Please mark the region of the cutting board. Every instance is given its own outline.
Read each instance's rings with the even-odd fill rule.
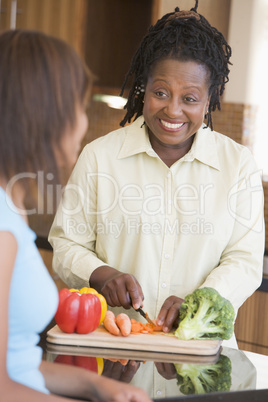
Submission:
[[[115,336],[106,331],[106,329],[102,326],[98,327],[94,332],[84,335],[74,333],[72,334],[68,334],[61,331],[57,325],[47,332],[47,342],[54,344],[61,345],[78,346],[116,349],[121,350],[156,352],[205,356],[214,355],[218,353],[222,342],[218,340],[180,340],[173,335],[162,333],[164,332],[149,334],[132,334],[127,337],[119,336]]]

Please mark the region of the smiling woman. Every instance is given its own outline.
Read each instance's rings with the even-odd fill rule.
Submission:
[[[196,132],[203,123],[204,117],[208,110],[210,98],[209,93],[209,78],[210,74],[207,67],[192,61],[179,61],[172,58],[162,59],[155,64],[149,76],[145,92],[143,114],[148,129],[150,141],[152,146],[159,156],[169,168],[175,162],[185,155],[190,149]]]
[[[229,79],[231,49],[222,34],[197,12],[198,0],[191,10],[176,9],[158,20],[143,38],[134,56],[122,88],[122,96],[126,87],[130,87],[122,127],[86,145],[75,166],[58,210],[48,238],[54,250],[54,269],[70,287],[92,286],[103,295],[116,314],[128,308],[130,317],[139,320],[137,314],[131,307],[137,309],[145,304],[149,315],[168,333],[176,324],[184,297],[198,287],[212,287],[232,303],[236,311],[261,283],[264,242],[263,213],[263,195],[261,179],[250,151],[227,137],[213,130],[212,113],[220,107],[221,96]],[[70,229],[70,219],[74,226],[83,224],[86,232],[78,233]],[[73,197],[67,187],[80,189]],[[235,337],[231,338],[228,346],[237,347]],[[108,177],[111,185],[105,185],[103,177]],[[78,202],[81,208],[73,211]]]

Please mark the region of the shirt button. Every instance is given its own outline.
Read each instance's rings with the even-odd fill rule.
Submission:
[[[169,259],[170,255],[167,253],[164,255],[165,259]]]
[[[162,394],[161,390],[157,390],[156,394],[158,395],[156,396],[161,396]]]
[[[167,174],[168,179],[169,178],[171,177],[171,173],[169,171]]]
[[[168,201],[169,206],[170,205],[172,204],[172,200],[170,198]]]
[[[167,284],[166,286],[166,283],[162,283],[162,288],[166,288]]]

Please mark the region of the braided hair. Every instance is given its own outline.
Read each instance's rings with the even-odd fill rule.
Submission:
[[[210,73],[209,93],[210,97],[210,102],[207,114],[204,116],[207,120],[207,127],[213,128],[211,112],[217,109],[220,110],[220,98],[225,90],[225,85],[229,80],[228,76],[230,71],[229,68],[231,53],[231,48],[226,41],[223,35],[204,18],[201,14],[197,13],[198,0],[196,0],[195,7],[188,11],[180,11],[179,7],[176,7],[174,12],[165,15],[157,21],[155,25],[150,27],[148,32],[142,41],[132,60],[131,65],[123,84],[120,95],[123,95],[126,85],[131,81],[128,100],[125,106],[126,114],[120,125],[124,126],[127,122],[130,123],[132,118],[137,119],[143,112],[143,104],[145,88],[147,83],[148,77],[155,63],[160,60],[166,58],[170,58],[182,61],[195,61],[206,66]]]

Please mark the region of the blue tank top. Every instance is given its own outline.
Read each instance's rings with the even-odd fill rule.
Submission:
[[[16,239],[17,243],[17,254],[11,281],[8,310],[9,321],[8,325],[9,329],[7,359],[7,368],[10,379],[42,392],[48,393],[45,384],[44,379],[39,369],[42,358],[42,349],[37,345],[40,339],[39,333],[42,332],[52,319],[56,311],[58,303],[58,292],[55,284],[46,268],[35,244],[36,235],[27,225],[17,211],[15,206],[2,188],[0,186],[0,231],[8,231],[12,233]]]

